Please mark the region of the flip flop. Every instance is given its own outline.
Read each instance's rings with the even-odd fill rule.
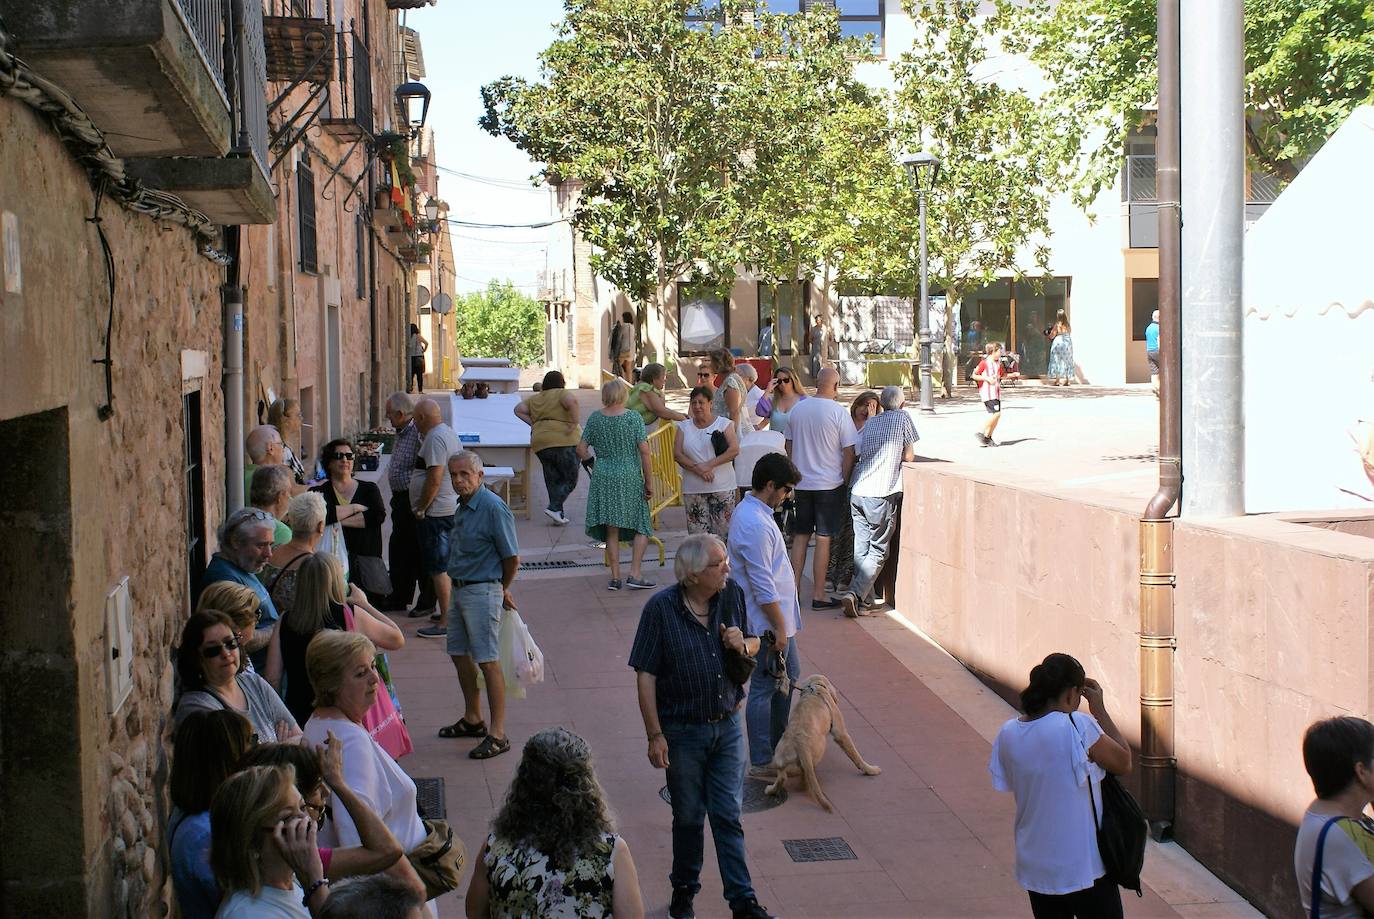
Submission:
[[[453,724],[441,727],[438,733],[439,737],[448,739],[470,737],[487,737],[487,729],[484,723],[479,721],[476,725],[470,724],[461,718]]]
[[[482,760],[494,757],[508,751],[511,745],[508,738],[496,738],[488,734],[480,744],[469,753],[470,758]]]

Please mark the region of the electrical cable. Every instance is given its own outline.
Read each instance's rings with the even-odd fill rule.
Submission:
[[[464,172],[434,163],[435,169],[476,183],[488,185],[495,187],[541,194],[545,194],[547,189],[532,186],[526,182],[496,177],[482,176]]]
[[[107,277],[109,301],[105,337],[105,348],[104,357],[91,360],[93,364],[103,365],[105,382],[106,402],[97,408],[97,418],[102,422],[110,419],[114,413],[113,402],[112,363],[112,339],[115,308],[116,282],[115,266],[111,248],[101,223],[100,208],[104,196],[105,182],[97,184],[93,215],[84,219],[95,226],[103,254]]]
[[[488,229],[538,229],[568,222],[568,218],[558,218],[536,223],[521,224],[482,223],[445,217],[443,221],[451,225],[471,228]]]

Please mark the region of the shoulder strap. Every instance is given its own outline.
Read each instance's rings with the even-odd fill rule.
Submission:
[[[267,588],[270,596],[274,590],[276,585],[282,576],[292,567],[306,557],[307,553],[301,553],[283,566]]]
[[[1093,785],[1091,771],[1091,767],[1088,771],[1088,783],[1087,783],[1091,808],[1093,816],[1093,826],[1095,834],[1100,829],[1100,825],[1094,797],[1092,789]],[[1081,745],[1083,740],[1077,730],[1076,723],[1073,718],[1073,713],[1069,712],[1069,718],[1075,737]],[[1089,768],[1092,765],[1091,760],[1089,759]]]
[[[1310,895],[1311,906],[1309,915],[1311,919],[1320,919],[1320,907],[1322,895],[1321,882],[1323,859],[1324,842],[1328,832],[1335,823],[1342,819],[1340,815],[1328,819],[1323,825],[1317,838],[1313,866],[1313,872]]]

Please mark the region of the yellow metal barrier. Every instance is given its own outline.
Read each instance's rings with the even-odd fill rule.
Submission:
[[[601,372],[601,380],[602,384],[610,381],[614,379],[620,379],[617,375],[609,372],[603,369]]]
[[[672,424],[665,423],[647,436],[650,452],[650,471],[653,496],[650,509],[652,527],[658,529],[660,512],[670,507],[682,505],[681,477],[680,470],[673,456],[675,429]],[[663,541],[652,533],[648,538],[657,548],[661,568],[666,565],[666,551]],[[604,555],[608,568],[610,561],[609,547]]]

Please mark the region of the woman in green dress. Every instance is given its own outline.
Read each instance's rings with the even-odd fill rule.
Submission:
[[[648,503],[652,496],[650,457],[644,423],[639,415],[626,409],[629,387],[621,379],[613,379],[602,385],[603,409],[592,413],[585,424],[577,450],[579,458],[586,460],[595,455],[590,481],[585,521],[587,535],[607,545],[611,569],[610,590],[619,590],[623,585],[635,589],[653,589],[656,584],[641,578],[641,565],[652,526]],[[619,544],[621,531],[633,532],[630,577],[622,585],[619,562]]]

